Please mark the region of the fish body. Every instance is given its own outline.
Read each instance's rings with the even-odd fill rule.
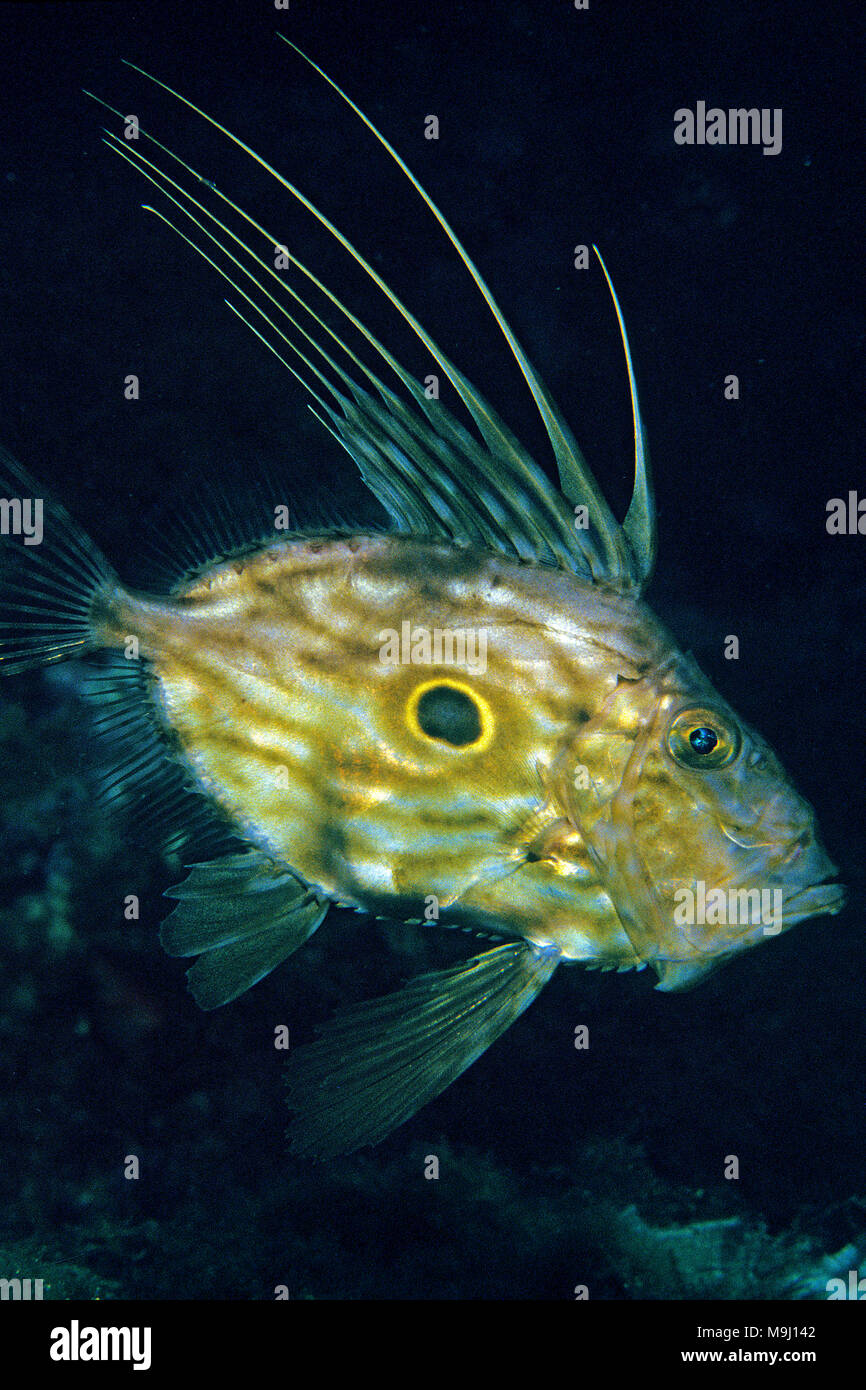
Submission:
[[[609,896],[551,781],[551,770],[571,764],[583,724],[599,719],[623,675],[634,680],[666,659],[672,644],[645,606],[604,593],[567,574],[528,566],[499,555],[413,538],[359,535],[291,540],[212,570],[184,591],[160,603],[117,589],[106,602],[99,641],[110,647],[135,632],[152,675],[154,700],[198,781],[254,845],[297,870],[321,895],[375,913],[417,918],[431,895],[450,921],[503,931],[560,949],[569,958],[638,964]],[[463,633],[469,619],[484,636],[484,671],[424,659],[423,633]],[[417,714],[418,691],[469,702],[478,719],[465,732],[426,733]],[[416,616],[414,651],[421,661],[392,660],[387,637],[402,630],[410,613]]]
[[[565,958],[619,967],[653,965],[663,979],[708,968],[753,940],[750,932],[715,941],[673,926],[673,896],[698,879],[711,884],[746,881],[755,856],[751,843],[711,843],[702,820],[688,836],[688,802],[708,777],[702,769],[657,767],[659,730],[693,705],[722,714],[723,703],[644,603],[583,583],[573,575],[442,542],[383,535],[293,539],[217,566],[167,600],[139,597],[116,586],[93,625],[99,646],[119,646],[133,633],[150,672],[154,705],[197,783],[254,846],[295,870],[321,897],[381,915],[419,917],[431,896],[447,922],[495,930],[555,949]],[[767,745],[738,722],[748,776],[730,791],[730,827],[741,841],[773,835],[780,865],[811,832],[810,810],[790,789],[775,823],[768,824],[767,800],[782,772]],[[419,692],[451,692],[479,712],[464,741],[424,731],[416,713]],[[484,636],[485,670],[468,670],[427,657],[423,633],[465,633],[468,620]],[[663,869],[644,893],[645,874],[624,862],[617,835]],[[399,631],[413,613],[414,647],[391,659],[388,636]],[[831,870],[814,846],[801,865],[807,876]],[[627,765],[637,792],[632,798],[622,788]],[[621,797],[626,824],[617,828],[615,797]],[[772,878],[772,865],[759,865],[763,883]],[[624,898],[636,904],[623,924]]]
[[[335,903],[394,919],[466,927],[501,940],[465,964],[422,977],[398,993],[345,1012],[293,1060],[296,1151],[321,1158],[379,1140],[460,1074],[526,1008],[563,960],[609,969],[653,968],[664,991],[692,985],[733,955],[813,914],[838,912],[843,902],[808,805],[793,788],[771,748],[724,701],[641,599],[656,554],[652,494],[627,338],[623,335],[635,416],[635,490],[623,526],[616,523],[567,428],[451,229],[412,178],[476,279],[517,357],[546,425],[560,472],[558,492],[491,409],[337,230],[311,208],[379,284],[443,366],[475,425],[474,434],[425,394],[330,292],[324,292],[396,376],[402,394],[382,382],[304,300],[301,356],[322,420],[346,448],[390,517],[387,531],[268,532],[179,580],[166,596],[129,590],[60,505],[48,500],[42,541],[28,546],[9,536],[14,566],[3,592],[9,634],[0,647],[0,669],[15,670],[102,649],[125,654],[102,693],[109,723],[126,730],[145,717],[190,787],[222,816],[243,849],[191,867],[161,936],[171,954],[199,957],[189,973],[192,993],[205,1009],[228,1003],[300,947]],[[223,251],[236,234],[188,193],[148,159],[117,149]],[[5,483],[23,496],[36,485],[9,459]],[[262,290],[270,266],[241,242],[257,269],[245,273]]]

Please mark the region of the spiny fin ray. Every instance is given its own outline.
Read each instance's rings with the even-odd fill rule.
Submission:
[[[485,280],[447,219],[388,140],[340,86],[300,48],[283,34],[277,34],[289,46],[323,78],[368,128],[398,166],[437,221],[474,281],[507,342],[539,410],[555,455],[565,496],[574,504],[588,504],[603,550],[608,572],[621,567],[624,558],[618,527],[564,418],[529,362]]]
[[[636,573],[642,587],[648,583],[653,571],[655,560],[657,528],[647,441],[641,415],[634,369],[624,319],[616,292],[604,261],[597,247],[593,245],[593,250],[602,268],[616,312],[627,369],[633,420],[635,447],[634,484],[632,496],[622,528],[636,562]]]
[[[564,500],[554,496],[543,474],[516,442],[486,402],[443,353],[401,301],[345,236],[292,184],[242,140],[183,95],[131,62],[127,65],[183,103],[240,148],[304,206],[347,251],[393,305],[440,364],[480,430],[488,449],[473,461],[489,485],[501,495],[516,478],[521,502],[529,495],[535,507],[534,528],[555,543],[530,557],[549,562],[549,552],[575,572],[626,593],[644,586],[651,564],[654,541],[651,495],[642,432],[636,413],[636,482],[626,528],[617,525],[564,420],[528,362],[485,283],[447,221],[381,133],[335,83],[311,60],[302,55],[330,84],[368,126],[419,192],[473,277],[506,338],[542,415],[558,464],[563,488],[570,503],[588,507],[591,530],[576,531]],[[386,506],[406,488],[392,476],[389,489],[378,483]],[[624,338],[634,407],[636,398],[627,343]],[[349,315],[369,341],[389,359],[370,334]],[[500,479],[504,460],[510,465],[510,477],[504,485]],[[204,184],[233,206],[208,180],[190,170]],[[248,215],[237,209],[256,230],[262,231]],[[388,470],[388,457],[380,458],[380,469]],[[318,323],[333,337],[332,331],[315,316]],[[405,374],[395,367],[405,384]]]
[[[595,553],[584,532],[573,531],[571,514],[487,403],[475,392],[489,447],[486,451],[438,401],[428,399],[421,388],[331,292],[328,297],[391,366],[430,424],[385,386],[293,289],[280,285],[370,380],[386,408],[370,409],[371,398],[210,230],[155,179],[157,173],[248,253],[256,264],[279,282],[279,277],[248,247],[197,200],[150,161],[116,142],[106,142],[172,201],[173,205],[215,245],[312,345],[364,409],[359,412],[238,283],[202,247],[156,209],[148,208],[199,254],[236,290],[282,342],[296,353],[337,402],[342,414],[336,416],[302,375],[286,361],[266,335],[229,302],[229,306],[299,380],[335,423],[338,437],[401,532],[441,534],[456,540],[479,541],[507,554],[565,566],[592,579]],[[403,468],[388,439],[404,424],[414,436]],[[438,456],[439,468],[420,477],[423,451]],[[439,510],[417,497],[422,480],[424,490],[438,497]],[[443,500],[447,491],[463,498],[459,514]],[[463,459],[448,451],[446,441],[456,444]],[[501,523],[507,515],[510,523],[506,530]],[[291,261],[309,274],[294,256]]]

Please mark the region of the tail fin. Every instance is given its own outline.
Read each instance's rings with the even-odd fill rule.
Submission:
[[[0,673],[16,673],[85,653],[102,645],[93,623],[95,608],[118,584],[115,574],[94,543],[57,502],[45,496],[28,472],[0,447]]]

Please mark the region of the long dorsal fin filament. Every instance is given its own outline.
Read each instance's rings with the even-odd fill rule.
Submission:
[[[558,466],[564,496],[557,496],[540,470],[491,407],[436,344],[416,318],[351,242],[307,197],[250,146],[189,99],[132,62],[125,64],[204,119],[269,174],[335,238],[399,313],[445,373],[482,435],[483,447],[437,402],[428,401],[420,386],[352,312],[291,252],[288,258],[392,370],[413,401],[411,406],[394,394],[333,329],[253,248],[197,197],[131,143],[106,132],[106,143],[148,179],[302,338],[340,383],[339,387],[212,254],[160,210],[146,205],[226,279],[268,328],[264,333],[229,300],[229,305],[304,386],[319,407],[313,412],[347,449],[400,530],[420,527],[539,561],[563,565],[586,578],[624,592],[640,591],[651,573],[655,546],[655,528],[648,460],[629,347],[619,304],[601,255],[596,251],[614,302],[626,357],[635,431],[635,483],[624,525],[617,524],[567,425],[516,340],[485,281],[443,214],[384,136],[336,82],[294,44],[285,40],[339,95],[380,142],[431,211],[474,280],[504,336],[541,414]],[[284,245],[213,183],[145,131],[139,132],[274,247]],[[290,349],[336,404],[336,411],[274,345],[271,335]],[[372,396],[323,346],[320,335],[324,333],[372,387]],[[268,276],[315,325],[305,328],[261,279]],[[591,529],[576,529],[571,507],[586,505]],[[226,242],[253,261],[255,274]]]

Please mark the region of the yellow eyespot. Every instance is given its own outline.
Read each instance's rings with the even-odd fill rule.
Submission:
[[[732,762],[739,753],[741,745],[740,736],[736,726],[705,707],[681,711],[673,720],[667,735],[667,746],[674,759],[687,767],[699,770],[716,770]]]
[[[406,705],[406,724],[417,737],[456,748],[478,751],[486,749],[492,740],[494,729],[494,718],[488,702],[469,686],[455,679],[439,677],[420,684],[412,693]]]

